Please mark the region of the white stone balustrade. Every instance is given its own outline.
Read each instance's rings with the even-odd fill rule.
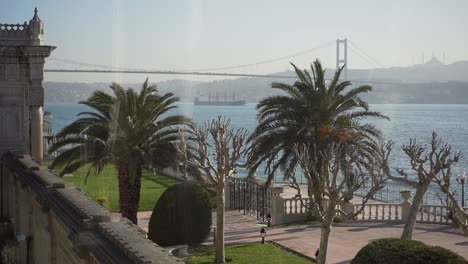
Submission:
[[[445,206],[439,205],[434,205],[422,204],[420,208],[419,213],[418,211],[417,221],[422,222],[435,223],[433,222],[440,223],[447,223],[452,222],[449,218],[448,216],[447,218],[448,211]]]
[[[366,204],[361,212],[357,216],[355,220],[368,221],[402,221],[402,204],[380,203],[373,203],[371,204]],[[354,212],[357,212],[362,206],[361,204],[357,204],[353,206],[354,208]]]
[[[411,193],[406,192],[402,193],[404,200],[402,203],[377,203],[373,202],[365,205],[362,210],[353,220],[358,221],[370,221],[393,222],[405,222],[407,218],[412,205],[410,201]],[[276,194],[272,202],[272,223],[275,225],[293,222],[306,220],[308,216],[308,209],[310,198],[302,198],[302,204],[300,198],[284,198]],[[428,223],[450,223],[452,222],[447,215],[448,211],[445,206],[439,205],[431,205],[423,204],[418,212],[417,221]],[[346,203],[348,204],[340,204],[336,206],[336,219],[349,220],[346,216],[358,212],[361,208],[363,204]],[[328,199],[324,199],[324,206],[328,204]],[[462,218],[463,221],[468,223],[468,219]]]

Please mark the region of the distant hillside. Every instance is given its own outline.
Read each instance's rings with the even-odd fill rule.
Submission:
[[[362,70],[351,69],[348,73],[348,79],[361,84],[371,81],[378,81],[372,85],[375,90],[365,98],[371,103],[425,103],[464,104],[468,103],[468,60],[446,65],[434,58],[425,64],[409,67]],[[238,78],[238,79],[207,82],[196,82],[184,80],[173,80],[162,82],[157,84],[161,92],[173,92],[183,101],[192,101],[198,96],[205,100],[209,94],[223,98],[225,94],[230,98],[234,94],[237,99],[244,99],[250,102],[256,102],[267,96],[279,93],[274,89],[270,88],[272,82],[283,82],[292,83],[295,79],[267,78]],[[99,89],[110,92],[109,83],[85,83],[45,82],[46,102],[74,102],[86,99],[94,90]],[[272,74],[284,76],[294,76],[294,72],[288,71]],[[124,84],[125,87],[139,88],[142,84]],[[327,72],[328,79],[335,71],[330,68]]]

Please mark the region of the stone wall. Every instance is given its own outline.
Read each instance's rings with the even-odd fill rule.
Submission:
[[[19,243],[18,259],[19,263],[167,263],[174,263],[178,261],[166,251],[145,237],[145,232],[125,218],[117,217],[73,186],[65,184],[62,179],[52,173],[48,169],[41,167],[27,155],[23,155],[13,152],[9,152],[2,157],[1,184],[1,214],[3,219],[8,219],[13,223],[15,233]]]

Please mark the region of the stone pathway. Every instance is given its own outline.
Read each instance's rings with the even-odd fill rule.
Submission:
[[[358,222],[352,223],[339,223],[334,225],[329,242],[329,249],[327,263],[348,263],[356,254],[361,248],[373,240],[381,238],[399,237],[403,230],[403,224]],[[320,227],[317,225],[294,225],[286,227],[274,227],[266,228],[267,232],[267,241],[274,241],[284,246],[309,256],[314,257],[315,252],[318,247],[320,238]],[[448,225],[430,224],[417,224],[413,236],[415,240],[420,240],[429,245],[440,246],[451,250],[459,254],[468,259],[468,237],[463,235],[461,231]],[[266,226],[257,221],[255,217],[246,215],[241,212],[235,211],[228,211],[226,214],[226,223],[225,227],[226,243],[237,243],[260,242],[260,228]],[[139,212],[139,226],[146,230],[151,212]],[[206,243],[212,243],[211,239]]]
[[[237,211],[226,211],[225,216],[225,228],[226,232],[240,230],[253,229],[257,229],[265,225],[257,220],[254,216],[246,215]],[[152,211],[142,211],[138,213],[138,225],[144,230],[148,233],[148,226]],[[212,218],[213,228],[216,224],[216,214],[214,210],[212,214]]]
[[[353,222],[351,223],[337,223],[333,227],[329,242],[327,263],[349,263],[359,250],[373,240],[383,238],[397,238],[401,236],[403,230],[404,224],[379,222]],[[319,245],[320,237],[320,227],[317,225],[290,225],[292,226],[274,227],[266,228],[267,232],[267,241],[273,241],[308,256],[313,257]],[[413,239],[418,240],[430,245],[439,246],[449,249],[459,254],[468,259],[468,237],[463,235],[461,231],[449,225],[437,224],[417,224],[413,234]],[[255,216],[243,215],[243,211],[227,211],[225,222],[225,239],[226,243],[240,243],[261,242],[260,231],[261,227],[265,227],[265,224],[257,220]],[[139,226],[146,231],[151,214],[151,212],[138,212]],[[281,196],[285,198],[295,197],[296,191],[290,187],[285,186],[285,191]],[[361,203],[361,197],[355,196],[353,201],[356,205]],[[215,212],[213,212],[213,226],[216,222]],[[367,203],[383,203],[379,201],[371,200]],[[303,189],[302,193],[307,195],[307,190]],[[211,237],[206,243],[212,243]],[[275,184],[275,186],[281,186],[281,184]],[[301,190],[307,186],[301,186]]]
[[[339,223],[334,225],[329,242],[329,248],[327,263],[349,263],[359,250],[373,240],[383,238],[397,238],[401,236],[404,225],[400,224],[360,222],[352,223]],[[320,237],[320,227],[317,225],[295,225],[287,227],[274,227],[266,228],[267,234],[266,241],[274,241],[284,246],[292,249],[308,256],[313,257],[319,245]],[[430,245],[439,246],[449,249],[459,254],[468,259],[468,237],[463,235],[463,232],[448,225],[432,224],[416,224],[413,238]],[[226,225],[226,243],[237,243],[260,242],[260,226],[255,224],[255,220],[244,225],[237,224],[235,230]],[[234,217],[236,212],[229,214]],[[229,222],[230,216],[225,220]]]

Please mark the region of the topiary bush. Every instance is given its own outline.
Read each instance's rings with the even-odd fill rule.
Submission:
[[[202,243],[206,240],[209,234],[212,221],[211,210],[210,197],[207,191],[202,187],[193,183],[184,182],[184,183],[174,185],[168,188],[162,195],[153,209],[148,228],[148,238],[162,247],[183,244],[193,245]]]
[[[382,239],[371,242],[360,250],[350,264],[369,264],[373,263],[386,264],[392,264],[396,263],[405,264],[463,264],[468,263],[463,257],[447,249],[440,247],[429,246],[419,241],[409,240],[405,240],[389,238],[390,239]]]

